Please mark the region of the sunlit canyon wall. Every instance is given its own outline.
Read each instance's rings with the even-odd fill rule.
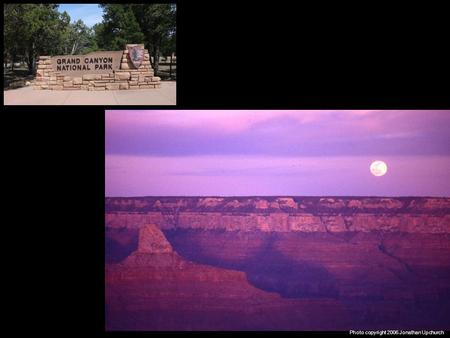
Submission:
[[[137,198],[106,198],[105,232],[106,238],[106,329],[111,330],[334,330],[369,329],[450,329],[448,314],[450,310],[450,198],[288,197],[141,197]]]

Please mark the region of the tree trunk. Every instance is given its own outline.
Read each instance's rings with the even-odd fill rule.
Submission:
[[[29,74],[34,74],[35,66],[35,57],[34,53],[30,52],[28,52],[27,62]]]
[[[27,59],[27,62],[29,74],[33,74],[33,62],[32,55],[30,55],[30,52]]]
[[[151,51],[152,53],[150,56],[150,59],[149,60],[152,68],[154,69],[154,61],[152,61],[152,57],[151,56],[154,55],[154,49],[153,46]],[[148,49],[150,52],[150,47]]]
[[[155,75],[157,75],[159,67],[159,52],[160,54],[159,46],[155,46],[154,51],[155,49],[154,56],[154,71]]]
[[[170,62],[169,77],[171,81],[172,79],[172,68],[173,56],[173,52],[172,55],[170,57]]]
[[[154,71],[154,74],[157,75],[157,73],[158,69],[157,69],[159,65],[158,66],[158,61],[159,61],[157,57],[158,51],[158,47],[155,43],[153,46],[153,53],[152,51],[153,57],[153,62],[151,64]]]
[[[69,54],[74,55],[76,50],[78,47],[78,43],[76,40],[73,44],[71,53]]]
[[[30,46],[27,55],[28,53],[28,58],[27,62],[28,66],[29,74],[34,74],[35,62],[35,56],[36,58],[34,44],[33,42]]]

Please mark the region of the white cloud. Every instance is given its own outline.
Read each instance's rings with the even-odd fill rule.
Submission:
[[[355,117],[366,117],[370,114],[377,111],[343,110],[162,110],[164,111],[156,110],[152,111],[106,111],[107,117],[107,124],[116,125],[159,125],[186,129],[193,128],[199,128],[206,127],[224,133],[238,133],[247,130],[257,124],[276,119],[288,118],[299,124],[305,124],[322,121],[350,120]]]

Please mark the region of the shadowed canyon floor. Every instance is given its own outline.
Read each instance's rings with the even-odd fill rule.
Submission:
[[[253,197],[226,198],[174,197],[143,197],[139,198],[106,198],[106,328],[110,330],[338,330],[363,329],[449,329],[450,291],[450,198],[386,198]]]

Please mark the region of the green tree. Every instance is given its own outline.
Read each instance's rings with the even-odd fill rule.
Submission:
[[[176,35],[174,34],[170,36],[161,47],[161,54],[164,56],[169,56],[173,54],[171,53],[175,53],[176,49]]]
[[[11,69],[14,70],[14,64],[17,60],[17,58],[24,54],[24,47],[23,40],[24,34],[22,20],[22,16],[24,12],[23,5],[19,4],[4,4],[4,62],[8,63],[9,61],[11,64]]]
[[[94,30],[85,25],[82,20],[79,20],[67,26],[66,30],[64,33],[63,38],[62,53],[65,54],[75,55],[76,54],[84,54],[98,49],[94,36]]]
[[[96,50],[106,50],[102,47],[104,47],[104,45],[102,41],[102,37],[104,33],[104,24],[102,23],[97,23],[92,27],[93,35],[93,39],[92,48]]]
[[[163,55],[169,55],[175,52],[176,30],[176,6],[173,4],[129,4],[125,5],[113,4],[105,4],[101,5],[104,10],[103,22],[94,28],[97,43],[100,49],[111,49],[115,50],[122,49],[125,44],[130,43],[144,43],[146,47],[150,50],[153,57],[152,66],[157,74],[159,66],[159,57]]]
[[[176,6],[172,4],[105,4],[99,5],[104,9],[103,21],[90,29],[80,20],[71,24],[69,14],[58,12],[58,5],[46,4],[4,4],[4,60],[11,61],[12,67],[17,58],[27,61],[30,72],[34,72],[36,59],[40,55],[73,54],[81,54],[97,50],[122,50],[127,43],[144,43],[153,56],[152,65],[157,74],[159,66],[159,57],[170,55],[175,51],[176,33]]]
[[[119,50],[123,49],[126,43],[144,43],[144,36],[136,19],[132,10],[131,5],[107,4],[102,4],[101,6],[104,11],[102,26],[98,26],[96,32],[100,34],[97,38],[97,42],[102,49]]]
[[[24,41],[29,72],[33,72],[35,68],[35,61],[39,55],[53,55],[57,54],[62,43],[63,43],[64,33],[70,23],[70,17],[65,13],[62,14],[57,11],[57,5],[43,4],[24,4],[25,8],[23,16],[24,34]]]
[[[132,7],[133,11],[141,29],[145,36],[145,44],[150,51],[153,58],[152,66],[157,74],[159,67],[159,58],[163,52],[166,56],[175,52],[176,30],[176,5],[172,4],[133,4]]]
[[[67,27],[70,22],[70,17],[65,13],[62,14],[57,11],[58,6],[50,4],[5,4],[4,7],[4,49],[10,60],[15,60],[18,55],[27,62],[30,73],[34,72],[36,58],[40,55],[54,55],[59,49]]]

